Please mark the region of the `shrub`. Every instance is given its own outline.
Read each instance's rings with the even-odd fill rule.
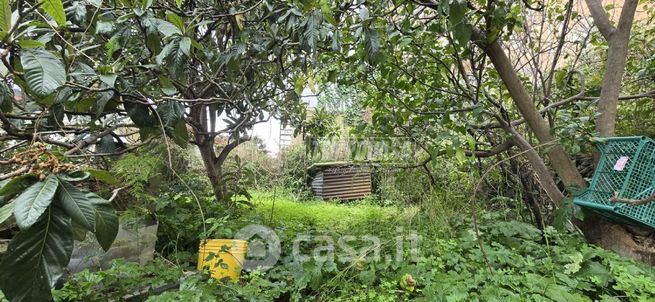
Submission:
[[[274,187],[277,181],[277,176],[280,172],[279,162],[268,153],[263,143],[260,139],[255,139],[239,145],[233,152],[243,162],[244,162],[253,173],[253,178],[252,189],[268,189]],[[235,158],[234,155],[229,161],[234,162]]]
[[[280,166],[280,182],[282,187],[292,192],[294,195],[299,196],[307,195],[308,188],[306,184],[307,176],[306,168],[310,166],[312,162],[308,155],[304,146],[300,144],[294,144],[289,147],[281,151],[279,157],[281,163]]]

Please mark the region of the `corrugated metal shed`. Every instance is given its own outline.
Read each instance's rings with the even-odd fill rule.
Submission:
[[[340,162],[334,163],[321,163],[312,165],[308,168],[312,192],[318,197],[325,200],[330,199],[338,199],[344,201],[364,198],[371,194],[372,190],[371,171],[371,167],[366,165]]]

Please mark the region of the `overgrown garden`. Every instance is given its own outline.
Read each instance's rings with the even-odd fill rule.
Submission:
[[[628,0],[618,3],[595,0],[290,1],[140,0],[0,0],[0,300],[20,301],[655,301],[655,201],[655,145],[648,137],[655,139],[655,5],[647,1]],[[237,271],[216,278],[215,272],[230,269],[236,249],[227,244],[203,256],[212,239],[247,240],[248,250]],[[349,179],[327,174],[345,168],[364,169],[365,186],[328,183]],[[597,151],[614,137],[632,137],[620,151]],[[578,201],[584,193],[599,189],[594,206]],[[633,209],[641,215],[635,219],[614,213]]]

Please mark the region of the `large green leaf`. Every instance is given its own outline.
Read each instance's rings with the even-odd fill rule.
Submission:
[[[0,225],[1,225],[11,216],[14,209],[15,203],[8,203],[0,208]]]
[[[332,5],[331,1],[327,0],[320,0],[319,3],[320,8],[321,12],[323,15],[324,19],[334,26],[337,26],[337,22],[335,18],[334,19],[334,14],[332,9]]]
[[[15,203],[14,215],[18,225],[21,230],[24,230],[32,226],[42,215],[50,205],[58,187],[59,183],[56,177],[50,174],[44,181],[35,183],[16,198]]]
[[[373,28],[365,28],[365,48],[368,59],[373,64],[377,63],[379,59],[380,55],[380,39],[379,34],[377,30]]]
[[[66,16],[62,1],[60,0],[39,0],[39,3],[41,3],[41,8],[52,18],[53,18],[58,25],[64,27],[66,26]]]
[[[453,30],[453,35],[456,40],[459,44],[460,45],[464,45],[470,41],[472,34],[472,29],[473,29],[471,25],[467,23],[459,23]]]
[[[74,240],[79,241],[84,241],[88,232],[88,230],[84,227],[74,222],[72,224],[72,228]]]
[[[170,100],[160,103],[157,107],[157,111],[159,115],[164,126],[173,127],[178,120],[183,117],[184,111],[183,106],[179,103],[175,101]]]
[[[92,192],[88,191],[84,191],[88,200],[93,204],[96,205],[111,205],[110,201],[107,200],[103,198]]]
[[[87,199],[95,206],[95,235],[98,242],[105,251],[108,250],[115,239],[118,232],[118,218],[110,202],[91,192],[86,192]]]
[[[14,97],[13,93],[13,89],[9,88],[9,87],[6,82],[2,82],[1,84],[0,82],[0,112],[8,113],[12,111],[13,107],[13,102],[11,101]],[[0,68],[0,75],[6,75],[7,71],[6,68]]]
[[[10,0],[0,0],[0,31],[5,32],[5,33],[9,31],[11,27],[11,17],[12,13],[11,8],[9,1]]]
[[[75,23],[80,24],[78,23],[83,23],[87,14],[86,5],[83,1],[74,1],[66,10],[67,14],[71,17],[68,19]]]
[[[22,39],[18,40],[15,42],[22,48],[35,48],[44,47],[45,45],[44,43],[36,40]]]
[[[155,57],[157,64],[164,64],[169,67],[175,77],[179,77],[182,76],[183,72],[186,67],[187,57],[189,57],[191,53],[191,48],[192,40],[187,37],[180,37],[173,40],[165,46],[159,54]]]
[[[456,41],[461,45],[465,45],[470,40],[472,33],[472,26],[466,22],[466,2],[456,0],[451,3],[449,9],[449,19],[448,19],[450,30],[451,30]]]
[[[320,30],[323,22],[323,16],[322,12],[318,9],[316,9],[308,16],[302,24],[304,27],[304,31],[301,37],[301,42],[304,47],[307,51],[311,51],[315,50],[321,34]]]
[[[29,229],[19,232],[12,240],[0,266],[0,288],[9,300],[14,302],[41,301],[51,301],[51,288],[63,274],[63,269],[68,263],[72,252],[73,240],[71,221],[61,210],[54,206],[48,208],[45,214]]]
[[[56,176],[61,180],[62,180],[70,182],[78,182],[83,181],[88,179],[91,175],[88,171],[81,170],[77,170],[77,171],[59,174]]]
[[[136,125],[140,128],[148,126],[154,126],[158,124],[157,119],[151,112],[150,108],[146,105],[130,101],[125,101],[123,105],[125,109],[127,114]]]
[[[95,235],[98,242],[105,251],[106,251],[110,248],[116,237],[118,232],[118,218],[112,206],[110,205],[95,205],[96,213],[95,219],[96,225]]]
[[[169,22],[177,27],[180,31],[181,34],[183,30],[184,31],[185,28],[183,20],[176,14],[171,12],[166,12],[166,17]]]
[[[22,192],[27,188],[34,184],[38,179],[35,175],[31,174],[24,174],[24,175],[16,177],[4,183],[0,187],[0,204],[7,202],[11,199],[18,194]]]
[[[60,60],[51,53],[43,49],[23,49],[21,52],[21,63],[25,72],[25,79],[32,91],[41,96],[46,96],[53,92],[58,88],[65,84],[66,78],[66,72],[64,66]]]
[[[187,37],[182,37],[179,42],[179,50],[183,52],[182,53],[188,57],[192,56],[191,55],[190,51],[192,42],[191,38]]]
[[[71,217],[73,221],[90,231],[95,231],[95,221],[96,211],[94,205],[87,199],[85,192],[81,191],[66,181],[59,179],[60,184],[57,196],[58,196],[58,201],[65,213]]]
[[[165,129],[166,134],[174,140],[179,146],[185,147],[188,141],[189,137],[184,118],[184,110],[182,105],[174,101],[166,101],[158,104],[157,110]]]
[[[155,58],[157,64],[161,65],[162,64],[163,64],[166,59],[172,51],[174,48],[177,42],[177,40],[173,40],[173,41],[167,44]]]
[[[449,26],[452,28],[463,22],[465,20],[463,20],[465,16],[466,10],[466,4],[464,1],[456,0],[451,2],[449,9],[449,17],[448,15]]]
[[[171,130],[169,135],[170,135],[174,142],[181,147],[184,148],[187,146],[189,139],[189,135],[188,131],[186,127],[186,123],[183,119],[179,119],[172,130]]]
[[[182,34],[181,30],[175,25],[167,21],[161,19],[153,18],[150,18],[146,19],[146,24],[153,27],[154,28],[166,37],[169,37],[176,34]]]

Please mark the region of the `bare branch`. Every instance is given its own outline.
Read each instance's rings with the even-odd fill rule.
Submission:
[[[608,200],[611,202],[616,202],[629,204],[630,206],[634,206],[646,204],[655,201],[655,192],[648,197],[641,199],[634,199],[622,198],[618,197],[618,192],[614,192],[614,196]]]
[[[29,170],[30,167],[28,166],[24,166],[20,168],[11,172],[4,174],[0,174],[0,180],[3,180],[13,178],[13,177],[21,175]]]
[[[114,131],[119,126],[114,126],[106,129],[89,137],[84,139],[79,142],[71,149],[65,152],[65,155],[70,155],[76,152],[81,149],[86,147],[97,142],[98,140]]]
[[[154,139],[151,137],[140,143],[124,148],[114,152],[108,153],[102,153],[80,154],[75,154],[67,155],[68,158],[92,157],[111,156],[115,156],[127,153],[132,151],[151,142]]]

